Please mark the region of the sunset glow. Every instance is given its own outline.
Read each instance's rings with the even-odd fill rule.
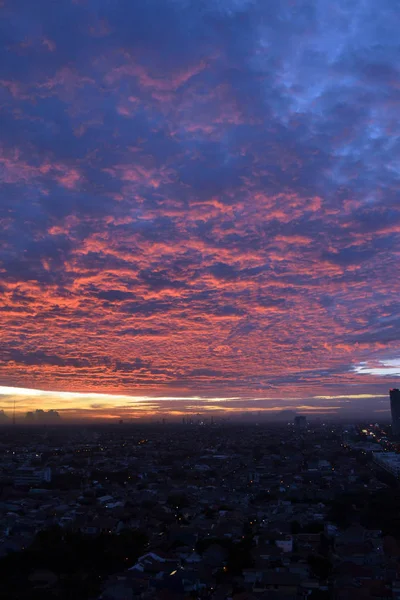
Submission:
[[[167,415],[175,418],[201,414],[205,416],[232,416],[253,413],[263,419],[269,414],[279,415],[283,411],[300,411],[305,414],[315,415],[334,414],[341,416],[357,410],[357,403],[362,401],[376,404],[376,412],[382,412],[382,400],[387,396],[359,395],[348,396],[314,397],[307,400],[290,396],[284,400],[268,397],[220,397],[213,398],[197,396],[136,396],[112,394],[68,392],[47,391],[35,389],[6,387],[0,386],[0,410],[7,414],[13,410],[15,404],[16,415],[20,419],[29,411],[35,411],[38,406],[45,411],[54,410],[66,421],[74,421],[82,419],[91,420],[95,418],[108,419],[135,419],[139,418],[152,419]]]
[[[7,35],[1,51],[0,100],[2,107],[0,153],[0,409],[10,414],[16,398],[18,416],[35,409],[56,410],[65,418],[147,418],[163,414],[267,412],[286,410],[326,414],[372,413],[388,409],[387,391],[400,377],[400,284],[399,269],[400,223],[398,141],[400,135],[397,45],[399,28],[383,0],[378,11],[375,2],[315,2],[310,10],[305,2],[248,2],[200,2],[198,8],[179,0],[63,2],[56,23],[51,0],[3,0],[0,23]]]

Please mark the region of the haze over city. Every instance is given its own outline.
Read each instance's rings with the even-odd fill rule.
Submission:
[[[220,1],[149,0],[145,2],[75,0],[56,3],[46,0],[4,0],[0,2],[0,101],[1,105],[0,178],[0,410],[10,419],[15,405],[17,419],[34,410],[56,411],[62,419],[121,419],[198,414],[233,417],[250,411],[265,417],[287,410],[313,417],[389,417],[388,388],[400,386],[400,279],[398,274],[400,229],[398,21],[393,1],[343,1]]]

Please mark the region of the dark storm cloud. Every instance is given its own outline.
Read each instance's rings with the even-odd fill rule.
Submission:
[[[9,363],[11,362],[28,366],[39,366],[44,365],[60,367],[68,366],[70,367],[79,368],[83,366],[87,366],[90,364],[88,359],[81,358],[77,359],[48,354],[43,351],[39,350],[28,352],[24,352],[14,348],[2,348],[0,358],[0,362]]]
[[[216,263],[209,268],[210,273],[212,273],[215,277],[219,279],[228,280],[235,279],[239,277],[239,273],[235,268],[228,264],[224,263]]]
[[[360,264],[369,260],[375,256],[376,251],[373,249],[368,249],[360,250],[356,247],[357,248],[347,248],[343,249],[336,253],[323,253],[322,258],[327,260],[336,264],[345,266],[353,264]]]
[[[96,294],[99,299],[110,301],[110,302],[126,300],[127,299],[131,299],[135,297],[135,294],[130,292],[125,292],[121,290],[108,290],[104,291],[100,291]]]
[[[115,371],[133,371],[143,369],[147,369],[150,367],[151,363],[144,361],[139,358],[137,358],[132,361],[117,361],[115,365]]]
[[[151,270],[144,270],[139,273],[139,279],[143,282],[151,289],[157,290],[168,289],[181,289],[186,287],[185,282],[174,280],[169,277],[168,271],[162,270],[155,272]]]
[[[219,377],[223,375],[223,372],[213,369],[206,369],[201,368],[197,369],[193,369],[190,373],[187,374],[191,377]]]

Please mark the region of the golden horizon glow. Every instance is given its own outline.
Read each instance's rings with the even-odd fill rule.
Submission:
[[[151,418],[160,415],[168,415],[175,417],[197,414],[233,415],[243,413],[277,413],[284,410],[293,411],[300,411],[306,414],[332,414],[340,410],[344,401],[364,399],[385,398],[385,394],[361,394],[314,396],[308,398],[292,397],[281,398],[273,397],[236,396],[216,397],[163,395],[158,396],[103,393],[97,392],[73,392],[4,386],[0,386],[0,409],[6,414],[12,413],[15,403],[15,411],[19,417],[28,412],[40,409],[46,411],[56,411],[66,420],[86,419]],[[324,405],[323,401],[331,401],[330,405]],[[336,400],[338,404],[331,404]]]
[[[399,245],[400,226],[399,173],[396,149],[398,142],[397,12],[393,1],[378,12],[374,1],[309,2],[274,2],[271,28],[271,2],[250,0],[189,2],[184,0],[51,2],[55,17],[48,19],[47,0],[35,2],[35,18],[28,18],[24,1],[0,0],[10,26],[0,85],[4,122],[0,151],[1,222],[0,344],[0,421],[16,406],[18,414],[36,409],[57,410],[65,419],[121,419],[189,414],[232,415],[289,410],[363,418],[388,405],[387,389],[400,386]],[[102,6],[95,20],[92,5]]]

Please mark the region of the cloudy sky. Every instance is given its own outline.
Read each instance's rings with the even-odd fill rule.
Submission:
[[[355,0],[41,0],[0,0],[0,408],[7,411],[16,396],[20,411],[51,407],[69,416],[127,416],[165,412],[271,410],[286,408],[319,413],[387,411],[387,390],[400,382],[400,237],[399,10],[395,0]]]

